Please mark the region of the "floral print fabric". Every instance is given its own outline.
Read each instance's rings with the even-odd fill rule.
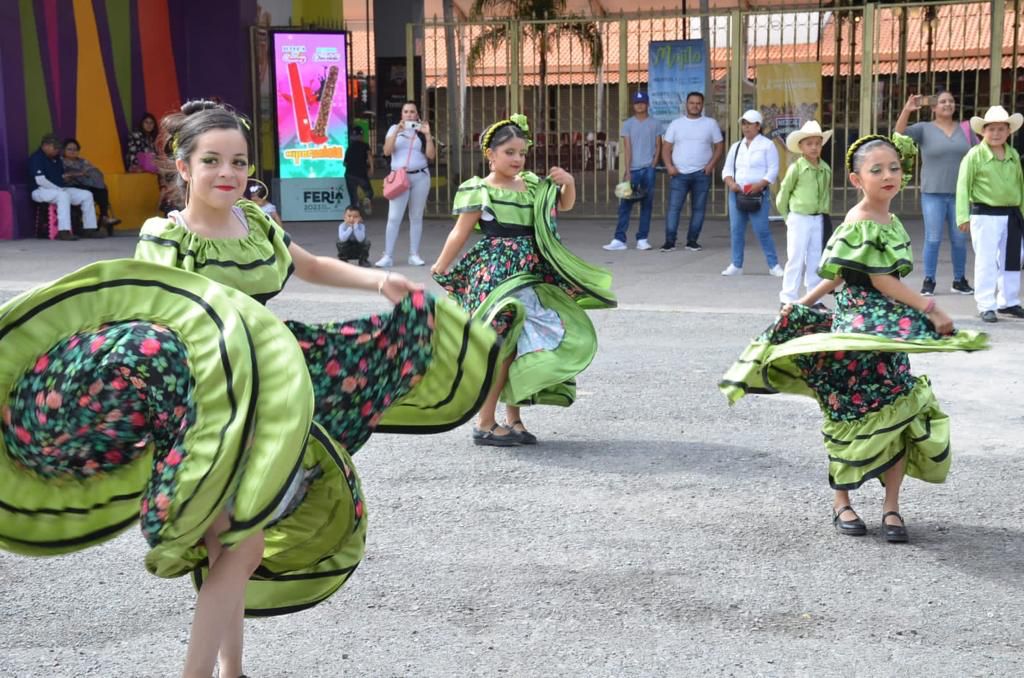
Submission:
[[[434,299],[420,291],[407,296],[388,314],[375,314],[358,320],[336,323],[314,324],[286,321],[303,352],[313,385],[315,406],[314,419],[352,455],[366,442],[378,424],[384,410],[412,389],[422,378],[432,358],[431,339],[435,328]]]
[[[68,337],[38,358],[33,368],[17,382],[2,413],[4,440],[10,456],[26,469],[48,478],[81,479],[117,470],[147,452],[151,444],[154,451],[153,472],[141,502],[142,531],[151,545],[167,517],[167,510],[175,485],[175,474],[187,453],[181,442],[195,415],[191,396],[193,387],[185,346],[175,334],[162,326],[137,321],[109,325]]]
[[[910,371],[909,359],[907,353],[889,352],[837,351],[796,356],[795,360],[803,378],[816,395],[826,417],[834,421],[850,421],[879,410],[911,391],[916,382]],[[792,312],[760,337],[774,344],[781,344],[795,337],[817,332],[860,333],[900,340],[940,338],[924,314],[891,299],[871,287],[846,285],[836,293],[836,314],[820,313],[803,306],[795,305]]]

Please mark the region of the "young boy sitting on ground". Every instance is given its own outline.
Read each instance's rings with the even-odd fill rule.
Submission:
[[[337,248],[339,260],[348,261],[354,259],[358,260],[358,266],[370,267],[369,256],[371,243],[366,237],[366,228],[362,221],[362,213],[359,207],[350,204],[345,210],[343,223],[339,224]]]

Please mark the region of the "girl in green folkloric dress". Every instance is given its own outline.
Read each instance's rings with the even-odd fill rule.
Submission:
[[[209,677],[218,663],[221,676],[242,675],[243,615],[283,614],[314,606],[337,591],[357,567],[364,553],[367,521],[360,483],[350,458],[374,431],[431,433],[459,426],[476,412],[486,395],[498,357],[497,336],[449,300],[432,298],[400,275],[364,269],[306,252],[252,203],[241,199],[252,166],[249,122],[219,104],[191,101],[162,122],[163,151],[173,165],[169,183],[183,189],[185,208],[144,225],[134,261],[103,261],[0,306],[0,548],[30,555],[56,555],[104,542],[139,519],[150,547],[145,566],[160,577],[192,574],[199,591],[183,675]],[[352,321],[312,325],[280,321],[261,304],[278,293],[292,273],[317,284],[375,290],[395,305],[392,311]]]
[[[501,369],[481,410],[472,440],[479,445],[508,446],[537,443],[537,438],[526,429],[521,419],[521,406],[533,404],[570,406],[576,398],[576,376],[588,366],[597,351],[596,333],[584,310],[615,307],[610,272],[579,259],[561,243],[556,226],[557,212],[572,209],[576,196],[573,176],[561,168],[552,167],[546,180],[523,170],[531,142],[526,117],[516,114],[490,125],[481,138],[481,147],[493,170],[487,177],[469,179],[458,188],[453,209],[458,219],[431,271],[435,279],[467,311],[495,328],[503,340]],[[483,231],[483,237],[452,267],[473,230]],[[496,408],[499,398],[506,404],[506,424],[497,424]]]
[[[905,542],[909,537],[899,508],[899,492],[905,474],[935,484],[945,481],[950,465],[949,418],[940,410],[927,377],[911,375],[908,352],[975,350],[987,348],[986,334],[954,329],[951,318],[936,306],[934,298],[922,297],[900,282],[912,269],[911,240],[897,217],[888,211],[892,200],[908,179],[916,149],[908,138],[895,134],[893,138],[866,136],[852,144],[846,160],[851,182],[864,196],[835,231],[823,252],[818,272],[824,280],[795,304],[785,304],[777,321],[753,341],[725,375],[719,386],[732,404],[746,394],[788,392],[815,397],[825,416],[822,432],[829,459],[829,481],[834,490],[833,523],[840,534],[865,535],[867,527],[852,508],[849,491],[876,477],[886,486],[881,516],[883,535],[889,542]],[[835,314],[809,308],[826,294],[837,290]]]

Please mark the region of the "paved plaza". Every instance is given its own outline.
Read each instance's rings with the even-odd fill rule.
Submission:
[[[973,354],[929,354],[911,357],[915,372],[931,375],[940,404],[953,418],[954,463],[948,483],[935,486],[908,480],[901,505],[912,538],[908,545],[885,544],[879,533],[882,488],[872,482],[853,495],[870,533],[861,539],[833,532],[819,412],[812,400],[787,396],[749,397],[730,408],[715,383],[749,340],[773,319],[780,280],[771,277],[752,235],[748,238],[746,276],[725,279],[718,274],[728,263],[728,226],[722,219],[706,224],[702,252],[604,252],[614,222],[565,219],[561,224],[564,240],[580,257],[612,268],[621,307],[591,314],[599,335],[600,353],[579,380],[580,398],[571,409],[528,408],[524,418],[543,444],[509,449],[471,446],[469,426],[429,438],[377,434],[356,456],[370,515],[367,556],[349,584],[328,602],[296,615],[247,622],[246,672],[254,678],[359,676],[376,677],[546,676],[617,677],[737,676],[944,677],[1024,675],[1024,509],[1018,484],[1024,475],[1023,320],[988,325],[994,350]],[[4,677],[175,676],[181,670],[195,597],[187,579],[161,580],[144,572],[144,538],[135,530],[90,551],[53,559],[29,559],[0,552],[0,675]],[[0,300],[100,258],[131,256],[135,240],[130,232],[108,240],[0,242]],[[375,295],[319,288],[294,279],[270,307],[282,316],[311,322],[347,318],[382,307]],[[938,302],[961,327],[981,328],[971,297],[951,296],[948,241],[940,258]],[[295,240],[316,253],[334,255],[334,224],[291,227]],[[432,262],[452,221],[427,221],[421,255]],[[368,221],[376,255],[383,241],[383,219],[377,215]],[[399,266],[399,271],[427,283],[428,269]],[[921,221],[908,222],[920,263]],[[407,257],[407,224],[395,252],[397,262]],[[784,257],[784,225],[772,222],[777,244]],[[651,241],[660,246],[662,221],[656,219]]]

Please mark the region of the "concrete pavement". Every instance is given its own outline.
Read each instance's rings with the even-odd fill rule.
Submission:
[[[1024,514],[1016,482],[1023,473],[1020,353],[1024,321],[992,325],[993,351],[912,357],[915,372],[931,375],[939,401],[953,420],[954,454],[952,477],[941,487],[908,480],[902,508],[912,537],[909,545],[886,545],[879,536],[882,489],[870,483],[853,496],[870,532],[859,540],[834,534],[817,406],[807,398],[749,397],[730,409],[715,383],[746,343],[774,316],[780,280],[769,276],[752,236],[747,247],[747,276],[723,279],[718,273],[728,262],[728,229],[722,221],[706,225],[702,253],[603,252],[614,223],[564,219],[562,236],[577,254],[614,270],[621,308],[592,314],[602,345],[594,364],[580,377],[580,400],[572,409],[530,408],[524,417],[543,442],[535,448],[493,449],[471,446],[468,427],[432,437],[375,435],[355,460],[364,482],[370,517],[367,558],[346,587],[329,601],[309,612],[247,623],[247,674],[256,678],[295,676],[864,676],[1010,676],[1023,674]],[[142,567],[145,544],[134,528],[107,545],[57,559],[31,560],[0,552],[0,676],[176,676],[182,663],[194,596],[187,581],[154,579]],[[135,240],[127,236],[100,241],[0,243],[0,299],[102,257],[131,255]],[[294,280],[271,307],[283,316],[309,321],[346,318],[381,306],[375,295],[318,288]],[[940,263],[939,302],[961,326],[979,327],[970,298],[949,295],[948,245]],[[333,254],[334,224],[292,226],[296,241],[315,252]],[[421,255],[432,262],[452,222],[428,222]],[[382,219],[368,221],[377,254],[383,235]],[[399,266],[399,271],[426,282],[427,269]],[[407,237],[404,231],[395,259],[405,261]],[[909,223],[918,244],[921,224]],[[657,223],[651,242],[662,243]]]

